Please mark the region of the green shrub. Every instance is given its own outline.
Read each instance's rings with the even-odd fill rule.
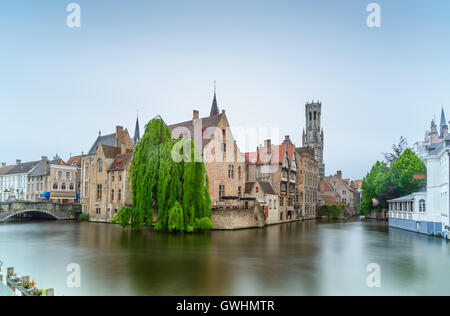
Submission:
[[[89,214],[83,213],[79,215],[78,219],[81,221],[89,221],[90,217]]]
[[[195,225],[197,230],[200,231],[208,231],[213,229],[213,225],[210,217],[204,217],[202,218],[197,218],[195,221]]]

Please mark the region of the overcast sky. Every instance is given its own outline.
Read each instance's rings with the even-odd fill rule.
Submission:
[[[323,125],[325,136],[325,159],[327,175],[341,169],[345,177],[361,178],[376,160],[403,135],[412,143],[422,138],[434,114],[438,120],[441,106],[450,114],[450,1],[378,1],[381,7],[381,29],[368,28],[366,7],[372,1],[206,0],[117,1],[107,0],[77,0],[81,7],[81,28],[73,29],[66,26],[66,7],[71,1],[56,0],[0,1],[0,92],[1,138],[0,161],[14,163],[16,159],[37,160],[43,155],[52,156],[57,153],[66,159],[72,154],[87,152],[101,129],[103,134],[112,133],[117,124],[125,125],[133,134],[137,109],[142,125],[159,114],[170,124],[191,119],[194,107],[203,117],[209,114],[213,93],[213,81],[217,79],[217,94],[220,110],[225,109],[231,125],[239,127],[280,127],[280,139],[289,134],[295,143],[300,146],[302,129],[305,124],[304,105],[307,101],[320,100],[323,105]],[[245,148],[244,140],[238,139],[242,152],[253,148]]]

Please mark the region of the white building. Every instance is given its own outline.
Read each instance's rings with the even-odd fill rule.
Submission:
[[[404,197],[388,201],[390,213],[390,226],[426,234],[440,236],[447,238],[449,237],[450,199],[449,193],[450,173],[450,135],[447,135],[442,142],[431,144],[428,148],[427,154],[423,157],[427,168],[427,191],[417,193]]]
[[[1,180],[0,181],[0,201],[4,202],[8,200],[25,200],[27,195],[28,176],[36,167],[41,161],[30,162],[24,163],[17,159],[16,164],[12,169],[0,176]]]

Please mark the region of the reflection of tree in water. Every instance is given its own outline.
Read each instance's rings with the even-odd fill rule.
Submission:
[[[210,262],[211,233],[185,234],[158,233],[148,230],[124,232],[112,240],[116,245],[127,252],[129,278],[137,294],[150,295],[208,295],[205,291],[208,287],[208,266]]]

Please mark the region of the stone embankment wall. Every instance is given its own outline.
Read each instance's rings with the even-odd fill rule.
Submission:
[[[214,229],[219,230],[232,230],[252,228],[262,228],[268,225],[271,225],[284,223],[293,222],[301,220],[301,218],[296,218],[285,220],[281,220],[273,218],[267,218],[266,220],[264,209],[258,206],[253,209],[229,210],[212,210],[211,215],[212,222]]]

